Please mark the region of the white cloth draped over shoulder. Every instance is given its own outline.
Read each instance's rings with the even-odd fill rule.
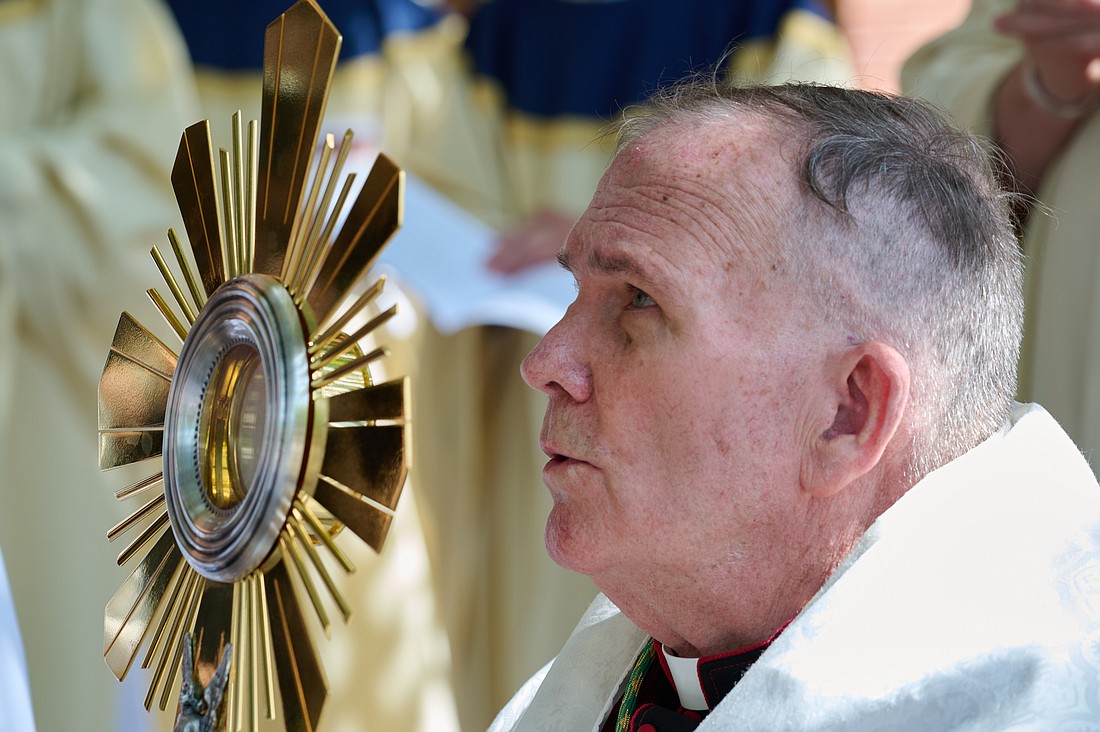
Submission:
[[[1074,444],[1042,407],[1019,405],[1009,426],[963,456],[926,477],[875,522],[821,590],[708,717],[698,730],[837,730],[922,729],[949,730],[1100,729],[1100,488]],[[627,672],[646,637],[603,596],[599,597],[553,663],[518,693],[493,724],[492,732],[599,728],[618,695]]]

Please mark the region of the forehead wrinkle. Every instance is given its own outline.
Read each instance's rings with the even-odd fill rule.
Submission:
[[[741,255],[751,238],[744,236],[737,221],[728,205],[739,197],[738,193],[697,178],[692,180],[690,185],[679,185],[669,182],[641,186],[635,191],[638,195],[660,203],[665,209],[665,215],[658,217],[669,223],[700,244],[708,245],[711,256],[727,260]],[[738,234],[746,240],[738,246]]]
[[[633,276],[647,281],[659,273],[644,265],[654,261],[665,261],[675,269],[680,269],[681,242],[688,241],[695,242],[694,256],[702,255],[713,263],[723,264],[733,250],[728,243],[729,235],[714,220],[708,227],[700,215],[692,219],[692,212],[697,212],[689,206],[679,205],[671,207],[673,187],[653,187],[658,190],[665,189],[669,194],[646,195],[661,200],[662,207],[655,212],[651,207],[640,207],[636,204],[593,205],[586,213],[592,225],[614,233],[614,236],[593,236],[592,232],[586,232],[584,239],[602,242],[598,247],[587,247],[586,266],[595,274]],[[670,247],[680,253],[670,259]],[[571,264],[577,263],[566,256],[566,260]]]
[[[755,176],[749,177],[736,164],[731,168],[700,175],[690,175],[687,169],[670,173],[664,164],[651,169],[650,180],[636,182],[620,191],[635,202],[620,205],[640,220],[630,227],[647,234],[661,236],[658,232],[674,227],[689,239],[697,242],[706,256],[721,266],[745,263],[761,264],[779,252],[777,237],[782,236],[776,192],[767,191]],[[655,213],[653,203],[659,207]]]
[[[801,200],[792,160],[781,150],[783,138],[774,127],[774,120],[747,113],[738,119],[738,135],[732,138],[728,124],[717,122],[670,126],[680,134],[669,136],[673,141],[695,140],[689,147],[659,139],[642,139],[625,162],[632,171],[626,177],[634,179],[625,185],[631,193],[666,206],[679,216],[660,216],[698,240],[715,244],[714,256],[722,256],[729,262],[745,262],[762,265],[783,254],[785,238],[800,232],[790,229],[790,210]]]

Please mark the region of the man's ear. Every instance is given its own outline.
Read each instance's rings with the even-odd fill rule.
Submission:
[[[881,342],[868,342],[846,350],[840,358],[834,361],[823,385],[822,395],[833,421],[821,434],[812,436],[802,473],[802,488],[813,496],[826,497],[839,492],[877,465],[899,426],[908,401],[910,382],[910,372],[907,362],[897,350]]]

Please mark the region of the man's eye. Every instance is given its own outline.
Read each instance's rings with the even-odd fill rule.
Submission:
[[[631,306],[634,308],[645,308],[655,305],[653,298],[643,291],[635,288],[631,301]]]

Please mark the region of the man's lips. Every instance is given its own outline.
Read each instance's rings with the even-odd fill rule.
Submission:
[[[540,443],[540,447],[549,459],[546,468],[571,464],[579,464],[592,465],[588,461],[571,453],[567,450],[551,443],[545,441]]]

